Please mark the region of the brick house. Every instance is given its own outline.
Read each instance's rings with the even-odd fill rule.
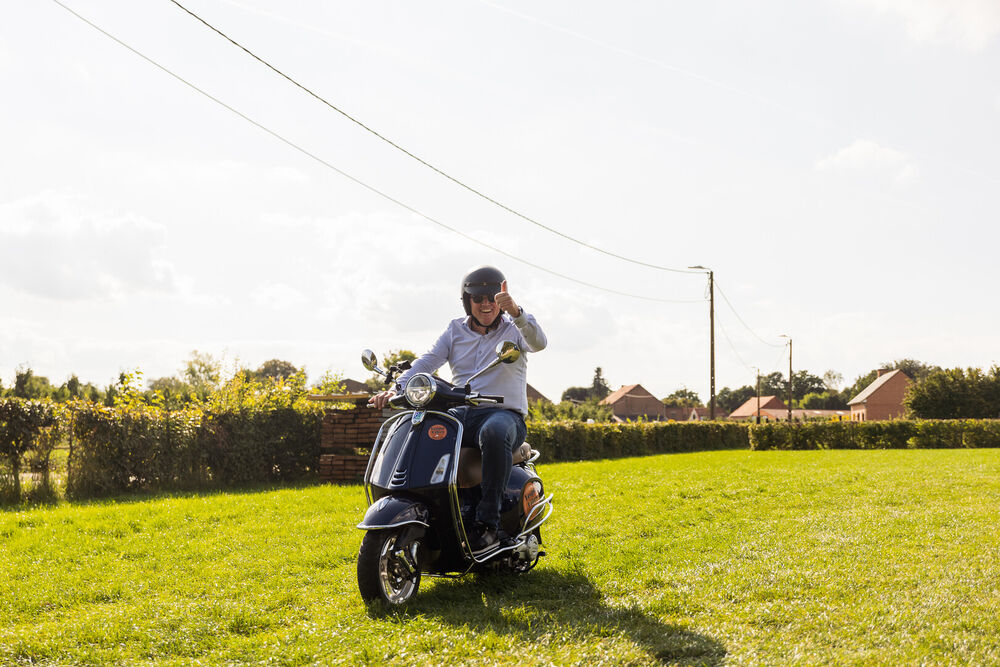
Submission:
[[[907,388],[912,381],[907,375],[900,370],[879,369],[877,378],[849,402],[852,421],[875,421],[902,418],[904,414],[903,400]]]
[[[691,419],[691,415],[693,408],[681,406],[670,406],[664,405],[664,419],[676,421],[687,421]]]
[[[710,408],[706,406],[704,407],[698,406],[684,409],[690,412],[686,420],[691,421],[704,421],[709,419]],[[718,405],[716,405],[715,418],[717,420],[725,420],[730,416]]]
[[[341,382],[343,392],[348,394],[367,393],[372,393],[367,384],[362,382],[347,378],[344,378]]]
[[[740,421],[754,419],[759,415],[762,420],[773,421],[787,420],[788,416],[787,407],[778,396],[771,395],[767,396],[752,397],[740,406],[729,415],[729,419]]]
[[[657,398],[638,384],[624,386],[609,395],[600,402],[601,405],[611,405],[615,421],[624,421],[640,419],[645,419],[658,421],[666,419],[666,406]]]
[[[529,384],[526,384],[526,390],[527,398],[530,403],[537,401],[541,401],[545,403],[551,403],[551,401],[537,390]]]

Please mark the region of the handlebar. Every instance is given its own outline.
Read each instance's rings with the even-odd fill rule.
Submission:
[[[480,395],[471,396],[469,399],[470,402],[481,403],[487,403],[502,404],[505,398],[501,395],[488,395],[478,394]]]
[[[465,397],[465,402],[470,405],[477,406],[481,404],[504,404],[504,396],[498,395],[470,394]],[[398,410],[412,407],[407,400],[404,393],[399,393],[390,398],[386,406]]]

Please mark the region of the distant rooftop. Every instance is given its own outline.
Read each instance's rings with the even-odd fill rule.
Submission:
[[[884,373],[878,377],[848,403],[850,405],[867,402],[868,398],[882,387],[892,378],[899,374],[908,379],[910,377],[898,369]]]

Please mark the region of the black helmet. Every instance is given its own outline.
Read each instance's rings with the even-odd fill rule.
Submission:
[[[472,270],[463,277],[461,287],[461,297],[466,314],[471,316],[470,296],[483,294],[494,295],[501,291],[501,284],[505,279],[504,274],[494,267],[488,266],[483,266]]]

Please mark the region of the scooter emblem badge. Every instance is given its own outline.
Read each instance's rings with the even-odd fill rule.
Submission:
[[[446,437],[448,432],[446,426],[439,424],[435,424],[430,427],[427,432],[428,436],[429,437],[434,440],[440,440]]]

